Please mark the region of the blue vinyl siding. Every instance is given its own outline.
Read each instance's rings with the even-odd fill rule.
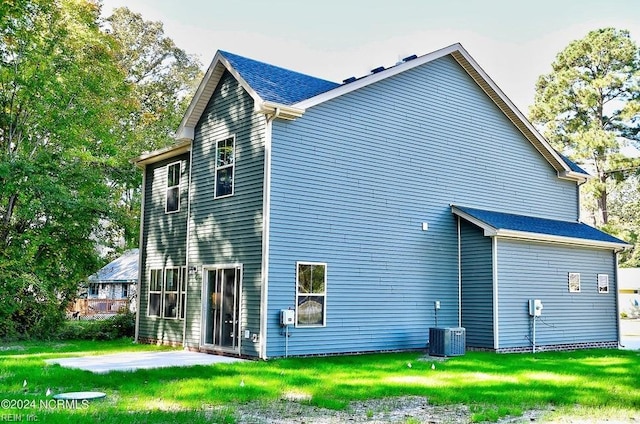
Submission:
[[[268,356],[281,356],[284,352],[284,337],[280,335],[277,310],[295,305],[295,261],[327,262],[327,324],[325,328],[293,329],[289,342],[289,354],[305,354],[419,348],[426,346],[429,327],[434,325],[433,301],[440,299],[439,326],[458,325],[458,264],[457,225],[448,205],[457,204],[558,219],[577,219],[577,183],[558,179],[555,171],[450,56],[445,57],[311,108],[298,120],[273,122]],[[422,231],[421,222],[429,223],[429,231]]]
[[[144,212],[142,230],[141,270],[140,309],[138,313],[140,338],[156,340],[166,343],[181,343],[183,339],[183,320],[175,319],[167,319],[147,316],[150,270],[186,266],[186,237],[188,198],[189,164],[189,154],[184,154],[179,156],[158,162],[147,166],[145,171],[144,202]],[[165,213],[165,205],[167,182],[167,165],[180,162],[181,166],[180,185],[180,207],[178,212],[172,213]]]
[[[494,349],[493,321],[493,294],[492,239],[484,236],[482,230],[472,224],[460,219],[461,237],[461,265],[462,295],[462,325],[466,330],[466,344],[470,347]]]
[[[498,240],[499,304],[499,348],[525,347],[531,345],[531,320],[528,314],[528,299],[540,299],[544,307],[536,329],[536,342],[537,346],[591,342],[608,342],[617,340],[617,334],[615,254],[610,250],[600,250],[547,244],[516,241]],[[567,275],[571,272],[581,273],[581,293],[569,293]],[[597,277],[599,273],[609,275],[609,294],[599,294],[597,288]]]
[[[188,298],[187,347],[199,347],[201,340],[201,329],[203,265],[241,264],[243,269],[241,301],[241,333],[248,329],[251,334],[260,334],[260,290],[262,254],[262,222],[264,166],[264,116],[253,113],[254,101],[228,72],[224,73],[196,128],[192,149],[193,157],[189,260],[189,266],[196,267],[197,272],[190,276]],[[235,136],[234,195],[214,200],[215,160],[216,142],[231,136]],[[241,342],[243,355],[258,356],[258,344],[243,338]]]

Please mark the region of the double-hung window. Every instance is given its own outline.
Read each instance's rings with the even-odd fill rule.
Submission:
[[[180,161],[172,164],[167,165],[167,177],[166,200],[166,205],[165,209],[166,213],[175,212],[179,211],[180,203],[180,185],[181,165]]]
[[[178,293],[180,285],[180,268],[168,268],[165,273],[164,296],[164,305],[163,318],[178,318]]]
[[[326,288],[327,266],[323,263],[312,263],[298,262],[296,276],[297,283],[296,296],[296,325],[300,327],[303,326],[326,326]]]
[[[235,146],[235,136],[216,142],[215,181],[215,189],[214,198],[218,198],[233,195],[234,189]]]
[[[161,316],[161,312],[163,277],[163,269],[152,269],[150,274],[149,289],[148,316]]]
[[[186,273],[186,267],[181,267],[180,270],[180,296],[179,294],[180,300],[179,299],[180,307],[180,319],[185,319],[186,297],[186,286],[187,282]]]
[[[185,267],[173,267],[164,269],[152,269],[150,273],[147,316],[172,319],[184,318],[184,312],[186,297],[186,271]]]

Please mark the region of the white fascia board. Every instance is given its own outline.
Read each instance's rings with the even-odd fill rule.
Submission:
[[[478,219],[455,207],[456,206],[451,206],[452,212],[457,215],[461,217],[467,221],[475,225],[483,230],[485,236],[491,237],[496,235],[498,230],[497,229]]]
[[[192,128],[196,125],[190,123],[195,112],[195,108],[199,104],[205,90],[209,84],[214,74],[221,73],[219,67],[221,54],[218,50],[211,62],[191,101],[176,132],[178,139],[184,134],[189,132],[189,130],[185,131],[184,128]],[[219,74],[214,82],[216,85],[219,79]]]
[[[191,140],[186,140],[169,147],[146,153],[143,154],[132,161],[137,167],[144,168],[146,165],[158,162],[162,160],[177,156],[190,151],[191,147]]]
[[[594,177],[590,175],[580,173],[573,171],[570,171],[566,172],[559,172],[558,174],[558,178],[561,179],[573,181],[577,181],[578,183],[582,183],[586,182]]]
[[[632,246],[625,243],[619,243],[602,241],[562,236],[534,233],[521,231],[500,229],[496,231],[495,236],[499,238],[517,239],[530,240],[540,242],[545,242],[572,245],[596,248],[619,250],[623,250]]]
[[[484,236],[491,237],[495,237],[509,239],[517,239],[573,245],[597,248],[620,250],[631,248],[632,244],[609,242],[571,237],[545,234],[496,228],[462,211],[454,206],[452,206],[452,212],[470,222],[483,230]]]
[[[441,49],[440,49],[417,58],[392,67],[375,74],[367,76],[353,82],[342,85],[334,89],[294,104],[293,107],[302,109],[306,109],[356,90],[414,68],[442,57],[462,48],[461,44],[457,43]]]
[[[305,111],[304,109],[296,108],[289,106],[280,104],[273,102],[266,101],[258,104],[257,101],[255,105],[257,113],[261,113],[268,116],[272,116],[274,118],[279,118],[287,120],[294,120],[299,117],[303,115]]]
[[[479,75],[488,86],[510,110],[515,116],[531,133],[545,150],[556,159],[563,168],[565,173],[570,174],[571,170],[567,164],[549,143],[537,130],[508,97],[496,84],[468,52],[459,44],[457,51],[464,59]]]
[[[264,102],[261,98],[230,64],[220,51],[217,51],[213,59],[195,93],[176,132],[176,138],[179,140],[193,140],[195,127],[203,112],[205,107],[219,82],[224,70],[228,71],[254,100],[257,110],[259,105]]]

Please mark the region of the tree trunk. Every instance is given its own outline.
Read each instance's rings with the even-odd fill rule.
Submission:
[[[608,222],[607,197],[608,193],[606,187],[598,193],[596,201],[597,205],[597,209],[595,218],[596,224],[599,227],[607,224]]]

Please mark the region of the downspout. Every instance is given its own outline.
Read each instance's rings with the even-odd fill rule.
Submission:
[[[461,220],[460,216],[457,216],[458,245],[458,302],[459,300],[458,309],[458,327],[462,327],[462,272],[461,265],[462,267],[461,250]]]
[[[146,254],[143,244],[144,236],[145,202],[146,174],[147,169],[144,164],[142,169],[143,173],[142,177],[141,202],[141,210],[140,215],[141,217],[139,227],[139,247],[138,270],[138,278],[136,290],[136,318],[134,334],[134,341],[137,343],[139,339],[139,326],[141,310],[140,309],[140,301],[142,293],[141,287],[142,275],[144,271],[142,267],[142,262],[143,254]]]
[[[262,260],[261,275],[261,296],[260,327],[259,350],[259,357],[264,360],[268,360],[267,351],[268,309],[269,257],[270,221],[270,199],[271,177],[271,159],[272,137],[272,122],[279,116],[281,112],[280,108],[276,107],[275,112],[271,115],[266,115],[264,159],[263,206]]]
[[[498,254],[498,240],[496,236],[492,238],[493,244],[492,242],[493,270],[493,316],[494,338],[494,350],[498,351],[499,347],[499,320],[498,313],[499,309],[498,304]]]
[[[617,327],[617,341],[619,347],[624,347],[621,342],[622,342],[622,334],[620,322],[620,309],[619,294],[618,261],[618,250],[613,250],[615,269],[614,267],[615,289],[615,298],[616,320],[615,320]]]
[[[185,269],[184,278],[186,279],[185,286],[185,301],[181,308],[185,308],[188,303],[189,283],[190,278],[189,265],[190,238],[191,218],[191,203],[192,181],[193,148],[193,144],[192,143],[189,153],[189,175],[188,180],[187,203],[188,201],[187,210],[186,245],[185,254]],[[182,343],[183,349],[187,349],[186,337],[187,333],[187,325],[188,315],[187,313],[188,309],[185,309],[183,323],[183,341]],[[193,276],[197,279],[197,274]]]
[[[588,181],[586,180],[582,181],[577,183],[578,192],[577,201],[577,217],[578,217],[577,221],[582,221],[580,220],[581,216],[581,201],[580,190],[581,186],[585,184]]]

